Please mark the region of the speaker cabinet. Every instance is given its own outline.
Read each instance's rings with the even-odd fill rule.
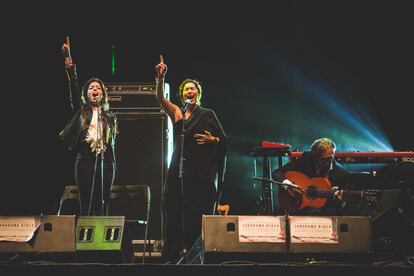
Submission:
[[[255,216],[218,216],[204,215],[202,219],[202,263],[220,263],[226,261],[236,260],[255,261],[273,261],[278,260],[280,253],[287,253],[287,244],[284,238],[276,240],[273,237],[279,236],[283,237],[285,232],[285,217]],[[278,232],[273,234],[268,231],[266,233],[261,233],[256,229],[276,229],[276,227],[270,228],[265,225],[277,224]],[[246,227],[242,225],[247,224],[254,227]],[[262,218],[260,222],[255,218]],[[263,237],[267,238],[267,241],[263,240]],[[258,240],[253,237],[262,238]]]
[[[125,216],[80,216],[77,221],[76,232],[76,250],[79,261],[96,262],[132,262],[132,249],[131,242],[128,238],[127,229],[125,226]]]
[[[321,222],[320,217],[306,216],[299,217],[271,216],[203,216],[202,235],[202,263],[219,263],[238,260],[257,262],[279,262],[283,260],[290,261],[295,260],[299,261],[311,256],[323,256],[328,259],[333,259],[350,255],[368,256],[372,253],[371,224],[369,217],[348,216],[338,217],[323,217]],[[335,233],[333,241],[326,241],[331,233]],[[292,229],[297,227],[303,227],[300,231]],[[305,228],[312,228],[308,232]]]
[[[172,146],[172,131],[169,126],[169,120],[166,114],[162,112],[118,112],[117,115],[119,126],[119,133],[117,139],[116,148],[117,168],[114,185],[148,185],[151,191],[150,222],[149,239],[158,240],[162,239],[163,233],[160,208],[162,188],[168,167],[168,151]]]
[[[369,217],[359,216],[342,216],[316,217],[302,216],[308,220],[302,222],[299,220],[297,224],[291,221],[297,217],[293,216],[289,216],[290,239],[289,251],[293,253],[362,253],[367,254],[372,252],[371,222]],[[330,220],[330,230],[334,235],[331,239],[335,242],[329,243],[318,242],[312,241],[308,241],[304,239],[294,238],[293,228],[301,227],[304,228],[312,228],[312,232],[309,232],[305,235],[312,235],[317,236],[319,227],[324,228],[326,224],[319,223],[318,218],[321,218]]]
[[[148,111],[160,111],[161,107],[156,98],[156,83],[107,83],[106,86],[109,98],[111,109],[121,111],[130,111],[134,110],[141,111],[145,110]],[[164,82],[164,97],[169,98],[169,84]]]
[[[0,241],[0,252],[21,252],[36,253],[40,252],[75,253],[75,223],[76,219],[74,215],[64,215],[60,216],[50,215],[45,216],[35,216],[35,222],[38,227],[35,231],[32,238],[26,242],[22,242]],[[14,232],[19,232],[17,224],[13,223],[13,218],[20,218],[18,217],[8,217],[9,224],[16,225]],[[4,217],[0,217],[0,220]]]

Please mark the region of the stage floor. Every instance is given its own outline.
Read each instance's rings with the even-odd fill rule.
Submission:
[[[45,275],[61,273],[77,276],[82,275],[115,275],[119,272],[122,276],[133,275],[178,275],[214,275],[251,275],[255,276],[280,275],[321,275],[356,275],[389,275],[396,273],[395,275],[414,275],[414,256],[401,256],[397,257],[385,256],[372,256],[368,258],[361,258],[361,256],[348,256],[346,260],[327,258],[304,258],[301,262],[301,258],[270,262],[266,259],[262,262],[255,256],[251,257],[257,261],[236,260],[229,260],[221,263],[177,264],[147,263],[112,263],[68,262],[68,258],[57,261],[58,257],[50,255],[26,256],[15,254],[1,257],[0,275],[22,275],[26,274]],[[143,260],[134,260],[140,262]]]

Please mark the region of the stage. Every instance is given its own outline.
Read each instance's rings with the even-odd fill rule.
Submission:
[[[0,241],[0,275],[20,275],[28,273],[53,274],[65,272],[71,275],[109,274],[136,275],[170,274],[189,275],[251,275],[259,272],[261,276],[270,275],[302,275],[306,273],[316,273],[320,275],[348,275],[353,272],[362,275],[377,275],[381,273],[397,273],[397,275],[414,275],[414,251],[411,227],[402,221],[385,219],[386,223],[392,227],[387,229],[381,221],[362,216],[331,216],[327,217],[291,216],[203,216],[202,234],[190,250],[184,262],[163,264],[159,251],[151,239],[146,252],[131,240],[123,216],[93,217],[78,217],[71,215],[52,216],[24,217],[13,216],[3,217],[3,228],[7,230],[7,226],[13,230],[10,238],[14,238],[32,221],[37,227],[32,239],[26,242]],[[308,239],[319,235],[317,242]],[[397,217],[395,213],[391,212],[387,216]],[[311,228],[303,231],[306,224]],[[383,229],[379,233],[376,228]],[[334,239],[327,239],[333,235]]]
[[[303,262],[280,262],[268,263],[235,261],[218,264],[159,264],[141,263],[119,264],[97,263],[71,263],[40,261],[28,262],[17,262],[13,261],[0,265],[0,273],[3,275],[27,275],[31,274],[40,275],[46,275],[60,273],[65,273],[65,275],[121,275],[125,276],[130,275],[178,275],[221,275],[306,275],[350,275],[354,274],[359,275],[389,275],[393,274],[398,275],[413,275],[414,271],[413,256],[411,259],[403,258],[396,258],[372,262],[371,264],[354,264],[347,262],[316,261],[318,260]]]

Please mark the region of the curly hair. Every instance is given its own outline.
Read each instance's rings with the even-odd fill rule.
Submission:
[[[333,150],[334,152],[336,149],[336,145],[331,139],[327,138],[321,138],[314,141],[311,146],[311,152],[316,156],[321,156],[325,150],[329,148]]]
[[[178,100],[182,103],[180,104],[184,104],[183,93],[184,87],[186,84],[191,82],[192,83],[196,86],[198,92],[197,95],[197,104],[201,105],[202,89],[201,82],[197,80],[188,78],[188,79],[183,80],[179,87],[179,89],[177,95]]]

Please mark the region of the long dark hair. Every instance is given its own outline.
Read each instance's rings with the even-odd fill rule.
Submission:
[[[89,101],[88,100],[87,94],[88,88],[91,82],[98,82],[100,85],[101,86],[103,95],[102,104],[104,110],[107,111],[109,110],[109,101],[106,87],[103,81],[98,78],[94,77],[93,77],[86,81],[82,88],[82,92],[81,99],[83,104],[85,104]]]
[[[96,77],[92,77],[83,85],[82,90],[81,100],[84,105],[88,102],[87,94],[88,88],[91,82],[98,82],[102,89],[103,98],[102,99],[102,106],[104,111],[103,114],[103,119],[105,123],[104,126],[104,133],[105,141],[107,144],[112,136],[113,143],[118,132],[118,125],[116,116],[113,112],[109,112],[109,100],[107,90],[105,85],[103,81]],[[81,114],[85,115],[84,113]]]

